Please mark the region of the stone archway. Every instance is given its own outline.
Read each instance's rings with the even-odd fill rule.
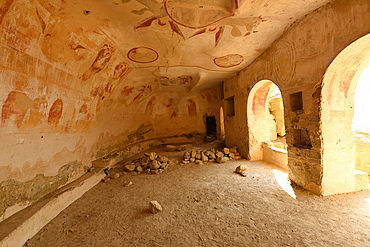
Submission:
[[[285,136],[284,112],[283,107],[283,103],[280,90],[279,90],[278,86],[271,81],[267,80],[263,80],[254,85],[254,86],[250,92],[247,102],[247,117],[249,136],[249,156],[250,160],[263,160],[263,143],[276,140]],[[285,140],[283,140],[283,145],[285,144]]]
[[[361,186],[356,181],[359,176],[355,174],[356,166],[356,142],[352,130],[352,121],[354,114],[354,95],[358,80],[362,72],[370,63],[370,35],[367,35],[354,42],[344,49],[333,61],[328,68],[323,79],[321,110],[322,152],[323,175],[322,180],[322,194],[326,195],[338,193],[344,193],[359,190]]]

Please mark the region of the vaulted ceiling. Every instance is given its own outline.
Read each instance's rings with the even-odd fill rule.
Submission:
[[[77,74],[82,81],[89,81],[96,74],[105,71],[106,77],[119,78],[125,77],[131,84],[147,84],[150,80],[168,86],[185,85],[189,91],[211,86],[233,75],[245,67],[260,55],[296,21],[330,1],[328,0],[209,0],[120,0],[100,1],[82,0],[76,1],[54,0],[37,0],[35,9],[25,1],[22,12],[26,16],[32,12],[36,12],[34,17],[16,25],[34,26],[33,36],[41,34],[41,48],[46,60],[60,64],[72,74]]]

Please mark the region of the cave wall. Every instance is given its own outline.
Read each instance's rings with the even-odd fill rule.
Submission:
[[[0,221],[80,176],[88,170],[92,161],[128,147],[128,156],[158,143],[154,139],[161,139],[161,143],[194,141],[204,137],[205,129],[204,116],[212,115],[219,118],[221,87],[216,87],[190,92],[196,78],[179,73],[172,77],[157,76],[155,67],[146,68],[153,76],[144,78],[134,62],[121,53],[110,35],[72,25],[75,21],[67,16],[64,1],[43,1],[8,0],[0,2],[0,106],[1,114],[0,137],[1,162],[0,167]],[[103,19],[99,25],[106,25]]]
[[[322,79],[326,70],[335,57],[347,46],[351,43],[370,32],[370,2],[365,0],[336,0],[313,12],[286,29],[285,34],[278,40],[262,55],[236,76],[226,81],[224,85],[224,92],[225,98],[235,96],[235,116],[231,117],[225,116],[226,142],[228,146],[237,145],[242,154],[247,157],[249,152],[248,147],[249,141],[248,137],[247,106],[248,95],[255,84],[262,80],[270,80],[278,85],[283,97],[286,129],[286,138],[288,146],[288,163],[290,179],[297,184],[318,194],[339,193],[323,191],[322,184],[323,175],[321,125],[326,123],[320,122],[320,110]],[[348,82],[353,78],[347,78]],[[350,183],[354,181],[346,181]]]

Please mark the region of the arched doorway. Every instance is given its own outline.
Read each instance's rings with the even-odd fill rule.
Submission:
[[[361,74],[370,63],[370,34],[351,44],[342,51],[333,61],[328,68],[323,79],[321,109],[322,153],[323,174],[322,181],[322,194],[326,195],[338,193],[344,193],[359,190],[363,185],[359,184],[359,178],[364,174],[356,174],[356,140],[352,131],[352,122],[354,114],[354,96],[357,83]]]
[[[270,142],[266,147],[282,152],[285,160],[283,163],[287,163],[286,158],[287,155],[285,138],[284,109],[282,96],[278,86],[271,81],[267,80],[263,80],[254,85],[248,97],[247,115],[249,136],[249,156],[250,160],[259,160],[266,159],[266,153],[264,151],[264,143]],[[287,168],[285,164],[283,168]]]

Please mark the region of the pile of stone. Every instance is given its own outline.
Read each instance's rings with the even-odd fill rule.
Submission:
[[[155,174],[161,173],[165,169],[171,164],[171,160],[169,158],[162,156],[161,156],[156,153],[153,152],[149,153],[145,153],[143,157],[129,162],[125,164],[123,168],[127,172],[135,172],[140,173],[144,172],[148,173]]]
[[[232,147],[234,148],[224,148],[221,150],[209,149],[211,150],[191,150],[189,153],[188,151],[184,152],[182,163],[184,164],[193,163],[201,164],[205,162],[211,162],[224,163],[229,160],[233,159],[237,160],[241,158],[240,154],[238,152],[236,147]]]

